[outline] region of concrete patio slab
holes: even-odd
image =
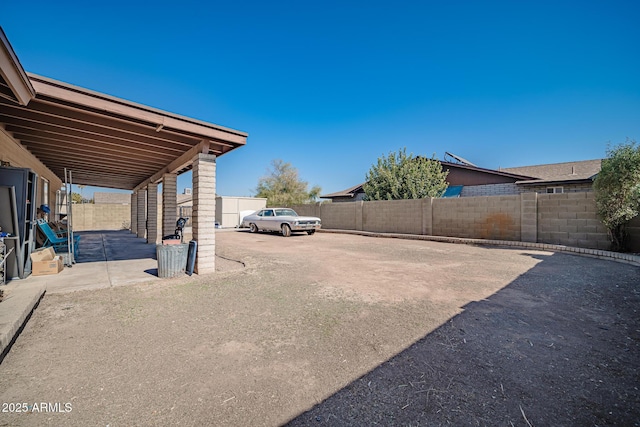
[[[3,360],[13,341],[30,316],[33,310],[38,304],[45,292],[45,288],[43,284],[34,282],[22,284],[18,287],[15,281],[3,286],[4,296],[0,312],[0,362]]]
[[[118,231],[94,231],[78,233],[81,237],[77,262],[71,267],[65,267],[58,275],[30,276],[21,280],[13,280],[1,288],[5,295],[0,312],[0,361],[38,303],[45,293],[53,294],[92,289],[99,289],[161,279],[157,277],[156,247],[126,230]]]
[[[30,277],[24,281],[31,281],[42,284],[48,293],[59,293],[90,289],[98,289],[152,280],[160,280],[157,275],[156,247],[126,230],[117,231],[93,231],[77,233],[81,235],[80,248],[77,263],[71,267],[67,267],[59,274],[46,276]]]

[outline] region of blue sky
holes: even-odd
[[[377,157],[404,147],[411,153],[442,158],[448,150],[482,167],[493,168],[604,158],[608,143],[623,143],[627,137],[640,141],[640,2],[632,1],[366,1],[350,1],[139,2],[20,2],[12,0],[4,4],[0,21],[25,70],[164,110],[249,132],[247,145],[218,159],[217,192],[226,196],[250,196],[273,159],[282,159],[296,167],[302,179],[330,193],[361,183]],[[190,176],[179,177],[179,187],[190,186]]]

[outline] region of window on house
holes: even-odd
[[[563,193],[563,187],[559,186],[561,187],[547,187],[546,189],[546,193],[548,194],[552,194]]]

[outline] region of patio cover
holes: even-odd
[[[160,110],[37,75],[24,72],[4,33],[0,31],[0,48],[2,71],[0,78],[0,121],[8,132],[63,181],[65,168],[72,171],[74,184],[132,190],[142,188],[151,183],[159,182],[165,173],[179,173],[189,170],[195,156],[200,153],[222,155],[246,143],[247,133]]]

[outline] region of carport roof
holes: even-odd
[[[247,133],[160,110],[30,73],[25,73],[6,38],[2,32],[1,46],[4,52],[0,85],[5,96],[0,96],[0,125],[53,172],[63,180],[65,167],[73,173],[73,183],[78,184],[132,190],[160,180],[165,173],[179,173],[190,169],[193,158],[199,153],[222,155],[246,143]],[[18,88],[13,82],[22,83]],[[25,89],[31,87],[33,92]]]

